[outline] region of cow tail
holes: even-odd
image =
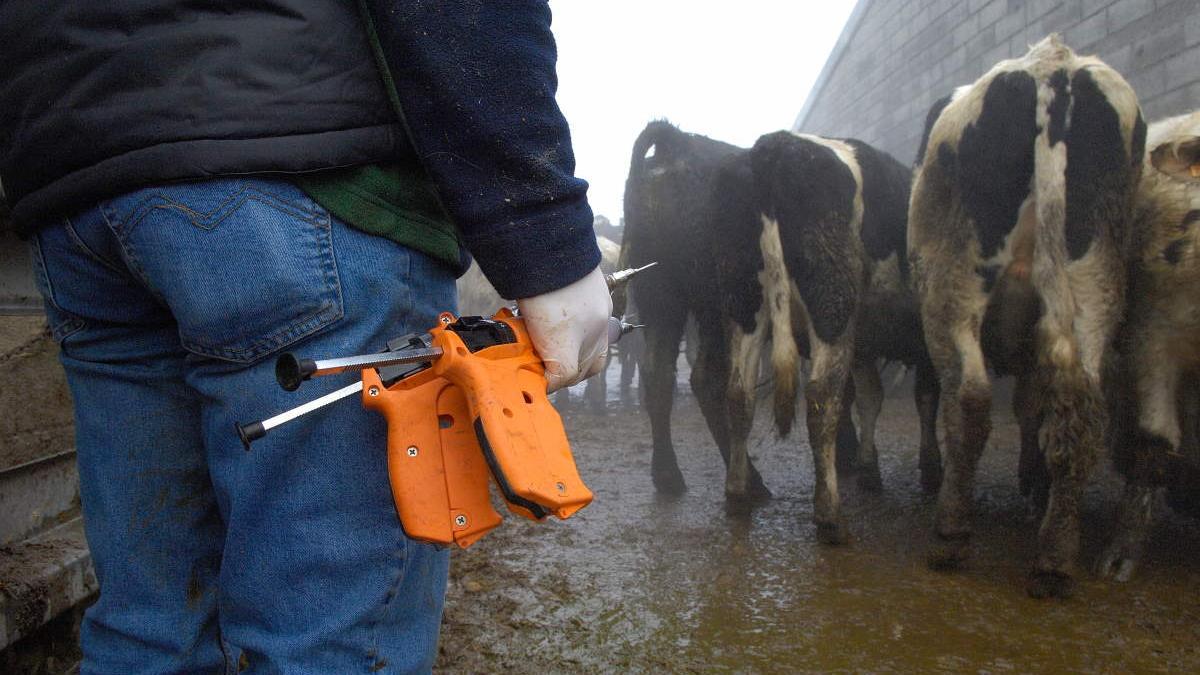
[[[794,341],[790,336],[780,336],[772,339],[772,360],[774,380],[774,420],[779,437],[787,437],[795,421],[797,396],[799,387],[800,364]]]
[[[1047,81],[1039,84],[1037,113],[1039,130],[1034,147],[1034,190],[1037,220],[1031,275],[1031,282],[1041,299],[1042,315],[1037,325],[1036,339],[1038,343],[1035,383],[1043,427],[1040,436],[1047,462],[1053,465],[1072,464],[1070,457],[1071,448],[1091,445],[1084,440],[1096,433],[1095,423],[1104,419],[1102,407],[1086,381],[1075,326],[1077,302],[1067,271],[1069,257],[1066,244],[1067,210],[1066,170],[1068,159],[1068,145],[1063,139],[1053,143],[1049,129],[1050,104],[1055,96],[1071,95],[1062,91],[1056,92]]]
[[[636,236],[633,232],[642,226],[640,220],[635,214],[635,209],[631,207],[631,200],[636,199],[635,191],[645,175],[647,162],[646,155],[652,146],[658,146],[661,142],[672,134],[679,134],[678,130],[664,120],[652,122],[642,131],[636,139],[631,153],[629,174],[626,182],[624,211],[626,218],[616,269],[625,269],[631,266],[630,254],[631,242]],[[628,303],[628,290],[625,284],[613,290],[614,310],[623,315]]]
[[[1047,82],[1042,82],[1038,89],[1037,111],[1039,132],[1034,143],[1034,193],[1037,221],[1031,275],[1031,280],[1043,302],[1043,314],[1038,326],[1039,336],[1045,348],[1042,353],[1052,366],[1067,367],[1079,358],[1074,343],[1073,319],[1075,315],[1075,303],[1066,270],[1068,259],[1066,247],[1066,184],[1067,144],[1060,139],[1054,143],[1051,137],[1049,120],[1051,105],[1056,94],[1055,89]],[[1070,95],[1060,91],[1057,95]]]

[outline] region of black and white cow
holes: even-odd
[[[1121,390],[1117,395],[1119,403],[1110,407],[1118,423],[1114,433],[1114,461],[1127,480],[1119,511],[1114,539],[1099,561],[1099,573],[1124,581],[1130,577],[1140,557],[1160,491],[1171,488],[1174,506],[1195,506],[1195,499],[1183,499],[1181,494],[1200,489],[1200,458],[1196,457],[1196,438],[1185,439],[1190,426],[1194,433],[1196,405],[1195,381],[1200,367],[1200,223],[1200,111],[1154,123],[1148,130],[1144,166],[1136,202],[1134,224],[1134,255],[1130,270],[1128,310],[1118,346],[1121,353]]]
[[[683,132],[666,121],[653,121],[643,130],[634,143],[624,198],[625,232],[621,255],[630,267],[657,262],[659,266],[631,280],[628,291],[637,306],[636,317],[644,327],[645,350],[640,365],[640,393],[651,424],[653,449],[651,471],[656,489],[666,494],[681,494],[686,488],[672,442],[670,420],[681,340],[687,332],[691,387],[727,467],[730,459],[730,425],[726,402],[726,384],[730,365],[728,327],[722,317],[722,300],[725,290],[718,287],[717,266],[726,253],[715,219],[723,201],[738,196],[715,194],[718,167],[728,158],[747,155],[747,150],[702,136]],[[771,496],[757,471],[747,460],[739,490],[729,496],[757,500]],[[859,445],[848,413],[840,419],[838,427],[838,457],[853,457]],[[614,306],[621,306],[620,291],[614,295]]]
[[[847,383],[852,377],[860,423],[859,481],[870,490],[881,486],[873,429],[884,399],[877,361],[882,358],[918,365],[918,408],[922,418],[921,463],[923,482],[933,490],[940,483],[940,461],[934,429],[937,401],[936,379],[923,344],[916,302],[909,288],[904,246],[911,171],[889,156],[860,141],[831,139],[780,131],[761,137],[748,153],[732,155],[722,162],[713,196],[717,247],[713,251],[722,297],[722,312],[729,325],[729,370],[727,396],[731,435],[731,455],[725,491],[739,495],[747,489],[748,461],[747,440],[755,409],[755,391],[762,351],[769,348],[774,382],[774,420],[782,436],[793,424],[801,356],[812,359],[805,391],[808,433],[816,471],[814,518],[820,540],[829,543],[845,542],[834,459],[837,428],[845,408]]]
[[[1039,537],[1039,552],[1027,590],[1036,597],[1070,595],[1079,542],[1079,504],[1085,481],[1103,444],[1105,413],[1101,383],[1104,360],[1121,317],[1133,195],[1141,170],[1145,128],[1134,92],[1119,74],[1094,57],[1078,57],[1053,34],[1020,58],[1002,61],[970,86],[960,88],[932,123],[913,187],[909,221],[908,248],[927,344],[941,384],[945,476],[940,488],[936,532],[939,541],[929,563],[950,568],[964,560],[968,548],[976,467],[990,431],[991,388],[985,360],[1000,351],[1009,357],[1008,369],[1019,373],[1018,389],[1029,411],[1021,420],[1035,447],[1040,447],[1050,482]],[[1005,345],[1029,345],[1033,349],[1001,348]]]

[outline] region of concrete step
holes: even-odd
[[[98,592],[98,584],[85,538],[81,518],[75,518],[53,529],[19,543],[0,547],[0,651],[33,632],[60,613],[71,608]]]
[[[78,515],[79,509],[78,477],[75,464],[75,451],[69,450],[37,459],[0,471],[0,546],[17,543],[50,529]]]

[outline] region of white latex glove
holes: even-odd
[[[544,361],[548,393],[574,384],[599,372],[607,359],[609,320],[612,309],[612,302],[602,270],[598,267],[587,275],[567,286],[545,294],[517,301],[518,308],[528,330],[535,349]]]

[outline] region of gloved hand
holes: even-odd
[[[608,343],[608,332],[612,303],[602,270],[598,267],[587,275],[567,286],[548,293],[517,301],[518,308],[528,330],[535,349],[544,361],[549,392],[574,384],[599,372],[606,362]]]

